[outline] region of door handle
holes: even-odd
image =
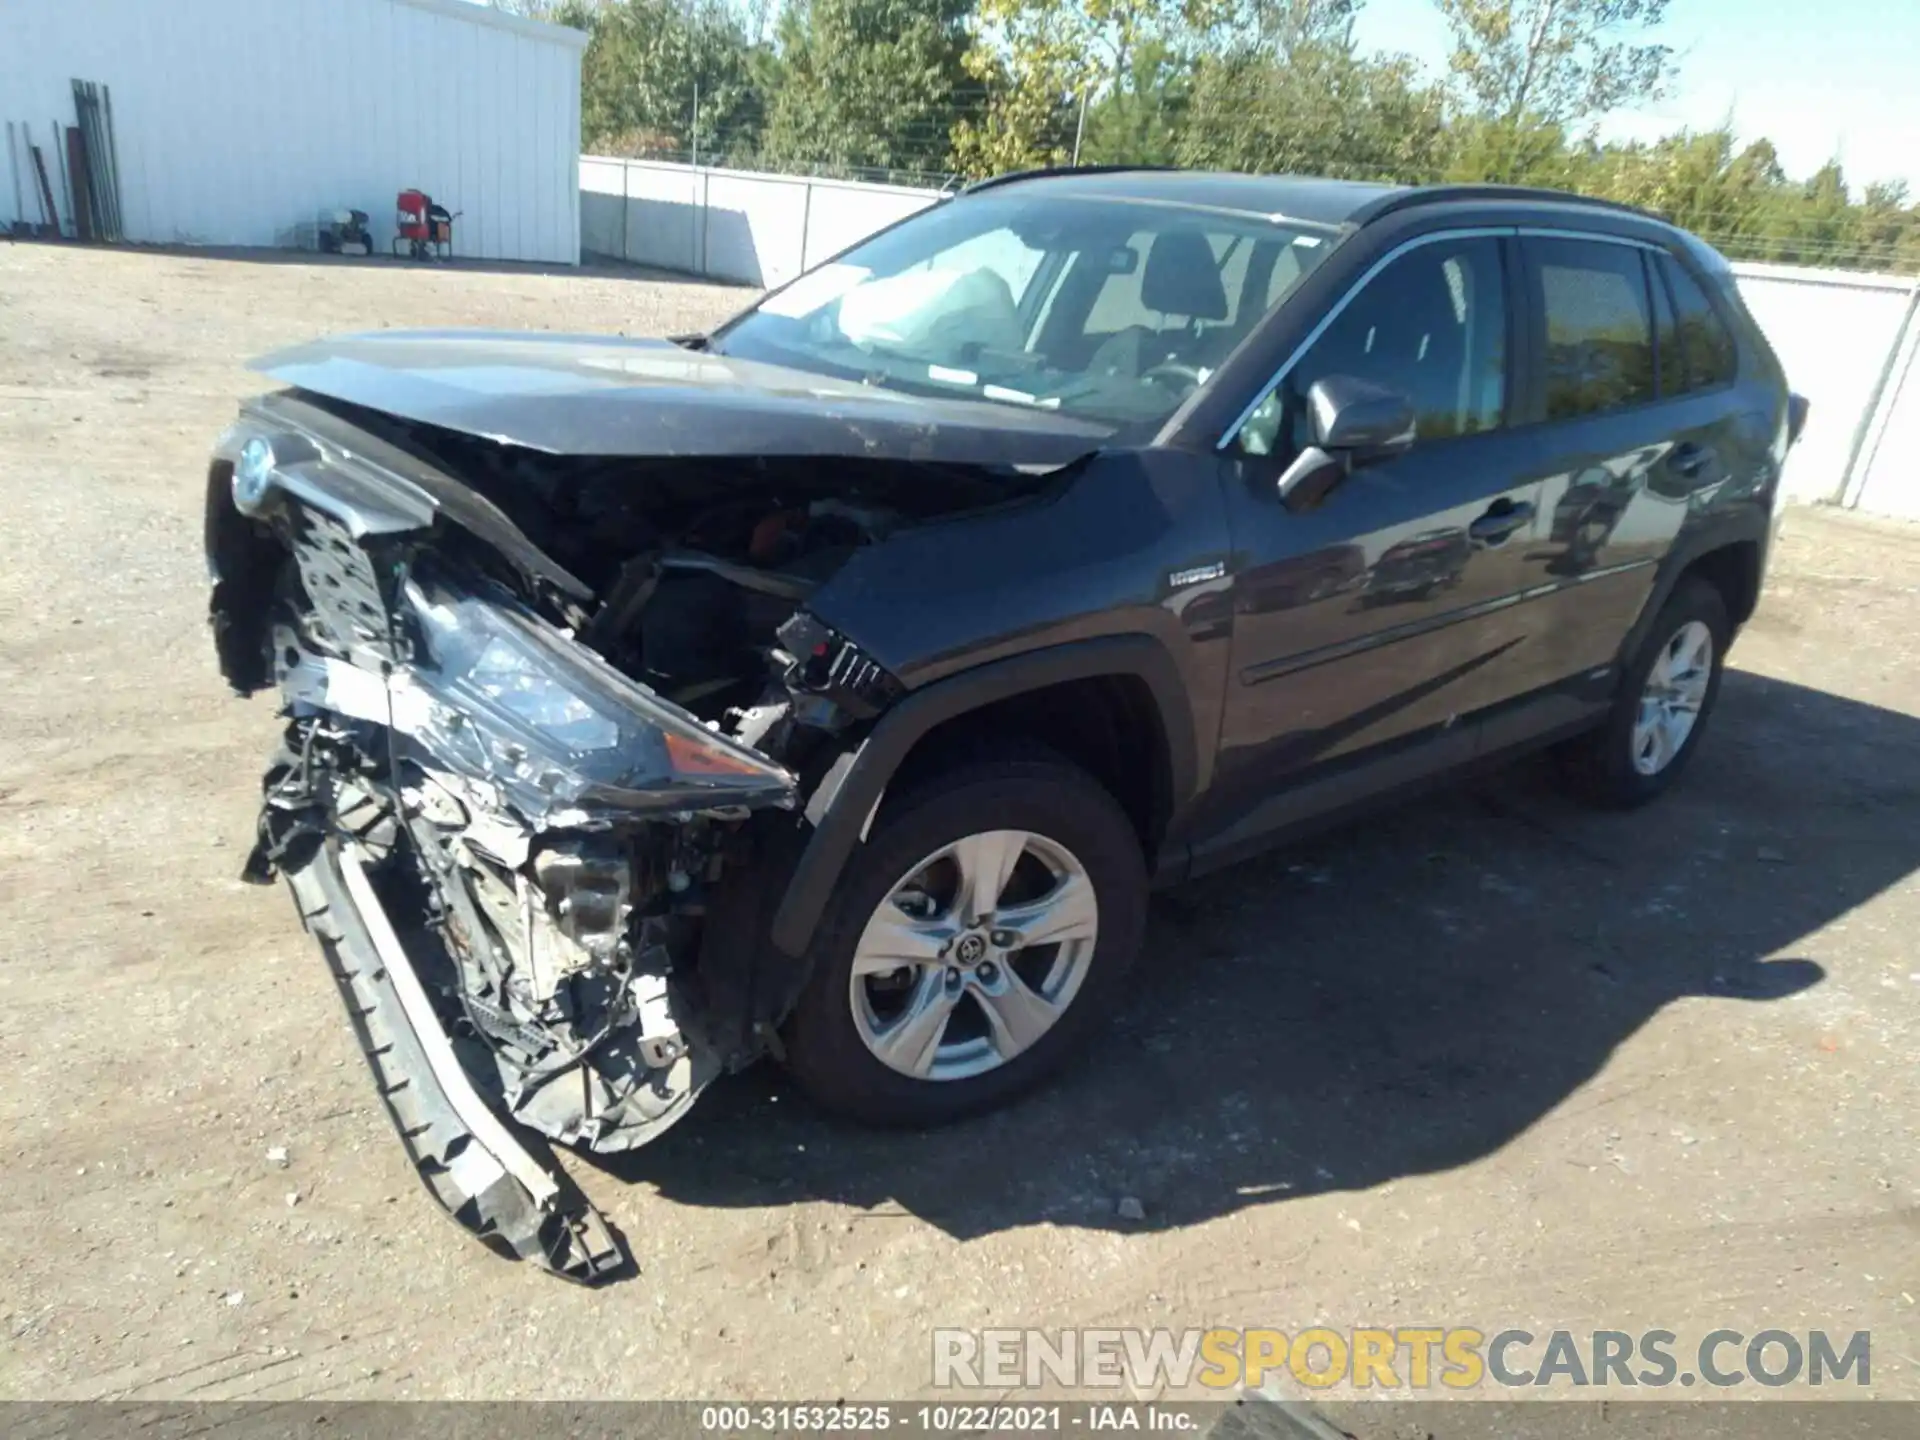
[[[1677,473],[1688,478],[1697,478],[1708,466],[1712,458],[1712,452],[1703,446],[1690,442],[1685,442],[1675,447],[1669,457],[1669,467]]]
[[[1521,527],[1531,522],[1536,509],[1531,502],[1513,502],[1502,499],[1497,501],[1484,513],[1469,525],[1468,532],[1472,540],[1490,545],[1502,543]]]

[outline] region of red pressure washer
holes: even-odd
[[[457,214],[433,202],[429,194],[418,188],[399,191],[396,209],[396,234],[392,243],[393,254],[398,255],[404,242],[411,258],[418,260],[452,257],[452,223]]]

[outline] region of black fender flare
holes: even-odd
[[[913,746],[935,726],[981,707],[1055,684],[1112,676],[1133,676],[1145,682],[1155,701],[1167,743],[1171,800],[1176,813],[1193,797],[1198,767],[1193,719],[1186,688],[1174,659],[1161,642],[1146,634],[1123,634],[1066,643],[991,662],[916,689],[881,717],[855,752],[795,866],[772,922],[771,937],[778,950],[798,959],[808,948],[833,890],[884,791]]]

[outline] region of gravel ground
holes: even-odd
[[[376,1101],[328,977],[281,894],[238,884],[272,707],[226,697],[206,640],[198,527],[206,448],[254,381],[238,359],[319,333],[403,323],[665,332],[712,323],[742,292],[628,276],[0,247],[0,1054],[0,1396],[74,1398],[895,1396],[925,1392],[933,1326],[1470,1324],[1484,1329],[1873,1330],[1873,1394],[1920,1398],[1920,1082],[1920,953],[1920,530],[1795,510],[1762,609],[1736,649],[1717,722],[1685,785],[1650,812],[1595,817],[1562,801],[1532,764],[1218,876],[1156,903],[1139,998],[1069,1078],[1012,1112],[933,1136],[864,1134],[815,1115],[769,1068],[721,1083],[666,1140],[617,1166],[570,1158],[569,1167],[634,1245],[637,1279],[584,1292],[488,1256],[421,1197]]]

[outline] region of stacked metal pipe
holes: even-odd
[[[78,126],[68,134],[68,165],[72,187],[75,226],[79,238],[116,242],[123,240],[117,154],[110,91],[110,87],[76,79],[72,82]]]

